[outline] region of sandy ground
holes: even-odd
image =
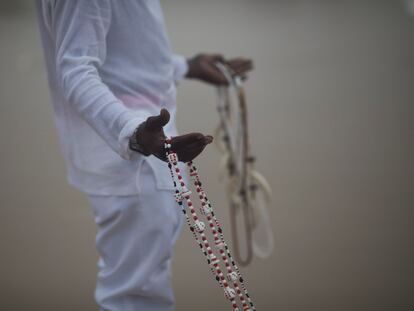
[[[243,270],[258,310],[309,311],[414,310],[413,285],[414,187],[413,146],[414,17],[410,17],[400,1],[264,1],[231,0],[195,1],[162,1],[174,50],[189,56],[200,51],[220,51],[229,56],[245,55],[255,59],[256,69],[247,84],[252,141],[258,160],[258,169],[266,175],[275,193],[270,215],[276,237],[276,252],[267,260],[255,260],[251,266]],[[95,226],[84,196],[66,185],[64,167],[53,123],[34,10],[21,1],[14,4],[2,4],[0,16],[0,137],[1,141],[0,210],[0,309],[9,311],[34,310],[97,310],[93,299],[97,254],[94,248]],[[188,231],[184,231],[175,251],[174,282],[178,310],[229,310],[228,305],[212,278]],[[214,89],[194,82],[184,82],[180,85],[178,122],[181,132],[196,131],[212,133],[217,121]],[[229,226],[223,184],[218,181],[218,152],[210,147],[197,161],[210,197],[217,206],[225,227]]]

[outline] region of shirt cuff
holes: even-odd
[[[174,68],[174,80],[177,81],[178,81],[184,78],[184,77],[188,72],[189,69],[187,60],[184,56],[175,54],[173,55],[172,56],[172,60]]]

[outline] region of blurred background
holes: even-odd
[[[256,260],[243,271],[258,310],[305,311],[414,310],[414,147],[414,5],[411,1],[349,0],[338,1],[308,0],[211,0],[207,1],[173,0],[162,2],[174,51],[189,56],[199,52],[221,52],[226,56],[248,56],[254,59],[256,68],[246,86],[250,115],[252,145],[258,158],[257,167],[268,179],[275,192],[270,214],[276,240],[276,250],[268,260]],[[85,196],[67,185],[63,163],[54,126],[33,1],[0,1],[0,169],[0,309],[10,311],[33,310],[97,310],[93,298],[97,256],[94,245],[95,227]],[[185,227],[175,251],[174,282],[178,310],[230,310],[188,231]],[[218,121],[215,89],[195,82],[187,81],[180,84],[178,123],[181,132],[196,131],[212,133]],[[220,155],[211,145],[197,162],[211,200],[216,205],[225,229],[230,227],[223,183],[218,181]]]

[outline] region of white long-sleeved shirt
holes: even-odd
[[[171,120],[164,130],[167,135],[176,135],[175,121],[176,103],[175,99],[176,91],[175,82],[184,76],[188,68],[184,57],[172,54],[166,34],[162,11],[158,0],[37,0],[40,30],[44,51],[49,83],[57,127],[67,168],[69,183],[84,192],[97,195],[130,195],[139,193],[136,183],[142,161],[147,161],[154,171],[158,188],[163,189],[172,189],[172,184],[166,164],[153,156],[145,157],[128,149],[128,141],[136,127],[150,116],[159,114],[161,108],[165,108],[171,113]]]

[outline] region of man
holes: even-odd
[[[174,120],[176,111],[175,95],[176,91],[175,83],[183,77],[197,79],[215,85],[227,83],[225,79],[214,65],[216,61],[227,62],[234,72],[243,76],[252,68],[252,61],[240,58],[227,61],[219,55],[209,55],[201,54],[187,61],[183,56],[172,55],[166,33],[159,0],[37,0],[39,22],[56,122],[67,168],[69,183],[87,194],[99,229],[96,242],[100,257],[95,299],[102,310],[121,311],[144,310],[166,311],[175,309],[170,282],[170,268],[172,248],[179,234],[183,216],[176,206],[172,195],[173,185],[166,166],[163,146],[165,135],[173,136],[172,147],[178,154],[180,160],[185,162],[194,159],[212,140],[211,136],[195,133],[177,136]]]

